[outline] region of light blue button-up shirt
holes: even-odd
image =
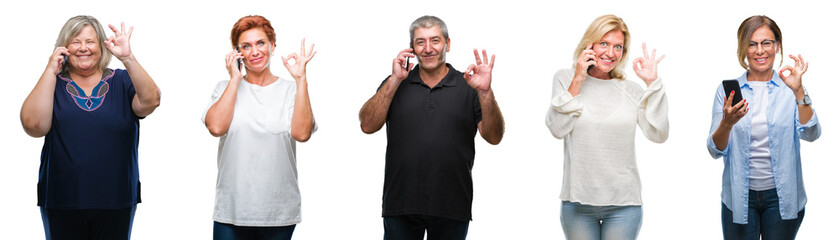
[[[797,213],[803,209],[807,200],[803,183],[800,154],[800,145],[799,138],[808,141],[813,141],[819,138],[821,131],[815,111],[811,119],[805,124],[801,124],[799,120],[798,109],[794,94],[790,88],[780,79],[777,73],[773,71],[773,77],[767,85],[768,89],[767,121],[771,166],[779,200],[779,208],[782,219],[794,219],[798,217]],[[723,115],[723,106],[725,98],[729,94],[724,92],[724,88],[721,84],[717,90],[713,107],[713,114],[710,131],[707,141],[707,148],[712,157],[716,159],[723,156],[724,166],[722,185],[722,201],[733,213],[733,223],[746,224],[748,219],[749,185],[749,158],[751,131],[751,126],[753,114],[749,112],[734,125],[730,134],[728,146],[720,151],[714,143],[712,135],[719,126]],[[743,73],[738,79],[743,97],[748,102],[753,101],[753,90],[747,82],[747,73]]]

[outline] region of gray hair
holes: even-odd
[[[426,15],[415,20],[411,25],[409,30],[410,34],[410,42],[414,42],[414,33],[416,29],[421,27],[424,28],[429,28],[435,25],[439,26],[441,29],[445,40],[448,40],[449,38],[448,30],[446,24],[439,18],[434,16]]]
[[[80,15],[71,18],[65,23],[60,32],[56,41],[55,47],[67,47],[72,39],[80,33],[85,26],[92,26],[96,34],[98,39],[98,44],[101,55],[98,66],[102,70],[106,69],[111,59],[112,55],[105,45],[104,41],[106,40],[105,32],[99,21],[94,17],[86,15]],[[70,64],[64,64],[62,71],[68,70]]]

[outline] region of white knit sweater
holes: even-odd
[[[546,124],[554,136],[559,139],[564,139],[564,167],[561,200],[596,206],[620,206],[641,205],[641,185],[635,157],[635,124],[639,126],[644,135],[653,142],[661,143],[667,139],[669,130],[667,100],[661,79],[656,80],[644,91],[638,83],[618,79],[602,80],[589,76],[582,82],[580,95],[573,97],[567,90],[574,76],[574,69],[565,69],[557,72],[554,77],[552,99],[546,118]]]

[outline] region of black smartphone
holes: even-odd
[[[411,69],[409,68],[410,64],[410,59],[411,57],[410,56],[406,58],[406,60],[405,67],[406,71],[410,71]],[[410,44],[410,47],[413,51],[414,45],[413,40]]]
[[[595,67],[596,61],[594,60],[589,60],[586,62],[591,62],[595,63],[591,65],[587,68],[587,71],[589,71],[593,68]],[[587,50],[593,50],[593,47],[589,48],[585,49]]]
[[[237,70],[240,70],[241,72],[243,62],[242,59],[237,59]],[[237,52],[241,53],[238,46],[237,45],[236,50]]]
[[[729,96],[732,91],[734,91],[734,95],[731,106],[733,106],[738,103],[743,99],[742,96],[739,82],[736,80],[725,80],[722,82],[724,89],[724,93],[726,98]]]
[[[63,58],[63,62],[61,64],[60,70],[59,74],[60,73],[65,70],[65,65],[69,62],[69,58],[68,55],[64,54],[62,54]]]

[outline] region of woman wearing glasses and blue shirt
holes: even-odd
[[[738,30],[738,56],[741,66],[748,71],[737,79],[744,100],[732,104],[733,92],[726,92],[721,84],[717,89],[713,109],[712,124],[707,142],[708,152],[715,158],[723,157],[722,223],[724,239],[762,239],[794,239],[804,215],[804,208],[807,198],[803,187],[799,139],[813,141],[819,138],[821,132],[819,123],[809,97],[802,84],[802,75],[807,71],[808,65],[801,56],[788,56],[795,62],[794,66],[784,66],[777,72],[772,69],[777,52],[783,56],[782,34],[776,23],[766,16],[752,16],[743,21]]]

